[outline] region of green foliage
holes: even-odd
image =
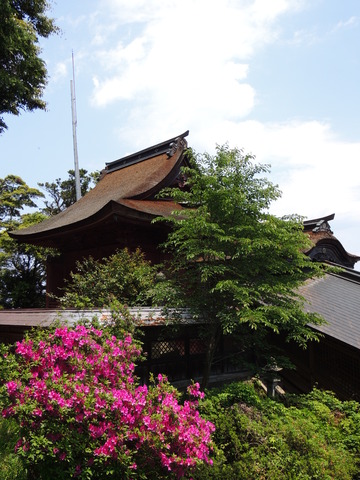
[[[7,230],[3,230],[0,234],[0,306],[3,308],[21,308],[40,307],[45,306],[45,264],[47,255],[54,253],[47,249],[26,244],[20,244],[10,237]],[[7,223],[8,230],[12,230],[26,228],[40,222],[47,217],[40,213],[24,214],[19,220]]]
[[[43,194],[38,190],[30,187],[18,176],[11,174],[0,180],[0,224],[1,228],[5,228],[8,222],[19,217],[23,209],[27,207],[36,207],[35,200],[36,198],[43,197]]]
[[[49,216],[56,215],[70,206],[76,201],[76,197],[75,174],[74,170],[69,170],[68,173],[69,177],[65,181],[58,178],[53,182],[37,183],[50,197],[50,200],[44,200],[45,207],[41,211]],[[90,190],[91,186],[97,182],[99,178],[99,172],[88,173],[85,169],[79,169],[81,194],[83,196]]]
[[[47,79],[46,63],[40,58],[39,37],[47,37],[58,30],[53,21],[45,15],[50,4],[45,0],[34,0],[30,1],[16,0],[0,0],[0,9],[1,13],[0,24],[0,134],[7,127],[2,114],[7,113],[19,115],[20,110],[26,110],[45,109],[46,105],[42,98]]]
[[[157,280],[157,268],[153,266],[144,258],[144,254],[138,249],[132,253],[127,249],[123,249],[110,256],[101,260],[95,260],[91,257],[77,262],[76,271],[71,273],[71,278],[64,289],[64,295],[59,299],[63,307],[88,308],[109,306],[115,300],[126,305],[142,305],[151,303],[152,290]]]
[[[45,306],[45,260],[50,251],[29,245],[19,244],[9,236],[8,231],[24,228],[40,222],[46,218],[42,213],[30,213],[22,214],[23,209],[36,207],[35,200],[44,195],[38,190],[30,187],[19,177],[15,175],[9,175],[0,180],[0,308],[36,307]]]
[[[15,445],[18,439],[19,432],[19,428],[16,422],[12,419],[6,419],[0,418],[0,478],[3,480],[27,480],[27,474],[20,457],[15,452]]]
[[[355,402],[341,402],[329,393],[315,390],[308,395],[286,397],[286,403],[269,399],[252,383],[236,383],[223,388],[208,391],[200,412],[215,424],[214,441],[217,447],[213,468],[202,468],[193,476],[194,480],[226,478],[230,480],[275,479],[279,480],[348,479],[358,478],[360,471],[359,456],[360,438],[359,427],[360,415],[359,404]]]
[[[298,396],[287,395],[287,405],[299,408],[305,408],[311,411],[313,415],[321,418],[331,424],[338,426],[341,440],[348,450],[359,456],[360,448],[360,404],[355,401],[339,401],[332,392],[325,392],[315,389],[310,394]]]
[[[288,340],[294,340],[304,347],[307,341],[316,338],[316,333],[308,327],[309,322],[319,325],[322,321],[317,315],[305,313],[302,307],[302,300],[296,293],[296,289],[309,277],[322,275],[322,266],[311,261],[303,252],[309,248],[309,240],[303,231],[302,218],[295,216],[279,218],[269,213],[270,204],[280,196],[278,188],[261,175],[268,173],[268,167],[255,163],[252,155],[244,155],[242,150],[219,147],[215,156],[205,155],[190,158],[190,167],[182,169],[187,186],[183,189],[166,189],[162,195],[171,197],[186,207],[165,220],[172,223],[173,228],[164,247],[172,254],[170,272],[184,305],[190,307],[195,315],[202,317],[208,326],[209,340],[208,370],[220,333],[234,334],[240,325],[246,325],[252,330],[278,333],[283,332]],[[206,373],[203,380],[206,385]]]

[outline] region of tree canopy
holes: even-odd
[[[24,213],[24,210],[37,207],[36,200],[44,196],[39,190],[30,187],[19,177],[15,175],[9,175],[0,180],[0,308],[35,307],[44,305],[45,293],[45,251],[30,245],[21,245],[9,237],[8,231],[18,228],[25,228],[46,218],[42,213]]]
[[[309,277],[321,275],[323,271],[321,266],[311,261],[304,253],[310,246],[309,240],[303,231],[302,217],[294,216],[279,218],[269,212],[270,204],[281,196],[279,189],[263,176],[269,172],[268,166],[255,163],[253,156],[244,154],[240,149],[231,149],[226,145],[217,148],[216,155],[191,156],[189,167],[183,169],[187,189],[164,190],[163,196],[169,196],[187,208],[174,213],[170,220],[173,228],[164,247],[173,255],[170,267],[172,282],[176,285],[178,298],[207,324],[208,344],[207,368],[202,382],[206,385],[212,360],[221,333],[235,333],[242,326],[260,334],[264,332],[283,333],[287,340],[294,340],[305,347],[307,340],[316,338],[315,332],[308,326],[309,322],[317,324],[323,321],[317,315],[305,313],[301,299],[297,293],[297,288]]]
[[[63,180],[59,178],[52,182],[38,183],[38,186],[44,190],[49,195],[49,200],[45,199],[44,201],[45,207],[41,210],[47,215],[56,215],[70,206],[76,201],[75,173],[74,170],[69,170],[67,179]],[[82,196],[89,191],[93,184],[94,184],[98,181],[100,173],[98,171],[89,173],[86,169],[79,169],[81,194]]]
[[[19,244],[8,236],[8,231],[29,226],[38,223],[46,218],[42,213],[29,213],[28,209],[37,207],[36,200],[44,196],[39,190],[29,187],[23,179],[15,175],[9,175],[0,180],[0,308],[35,307],[43,306],[45,302],[45,266],[46,250],[29,245]]]
[[[51,252],[47,249],[24,244],[19,244],[13,239],[8,236],[8,230],[3,230],[0,234],[0,308],[24,308],[45,307],[46,256]],[[38,212],[25,214],[8,224],[8,229],[25,228],[42,221],[47,218],[45,215]]]
[[[43,92],[47,81],[47,71],[45,62],[40,57],[39,37],[47,37],[57,31],[54,20],[45,15],[50,5],[46,0],[33,0],[29,1],[19,0],[0,0],[0,9],[1,13],[0,20],[0,134],[7,128],[3,114],[10,114],[19,115],[21,110],[45,109],[46,104],[42,99]]]
[[[0,217],[1,227],[4,227],[4,223],[8,222],[15,218],[19,217],[24,208],[29,207],[36,207],[35,199],[44,196],[39,190],[29,187],[23,179],[18,176],[11,174],[0,180]]]

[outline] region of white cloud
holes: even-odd
[[[234,104],[237,105],[240,90],[238,84],[246,79],[248,60],[257,48],[277,37],[272,25],[278,17],[299,3],[288,0],[279,0],[268,2],[263,0],[247,1],[234,1],[228,0],[223,2],[204,0],[142,1],[108,0],[105,4],[112,9],[112,22],[118,21],[119,33],[124,22],[144,22],[135,38],[117,41],[115,47],[104,49],[95,53],[103,69],[107,72],[105,76],[97,76],[98,82],[94,90],[93,101],[95,105],[104,106],[120,99],[134,99],[145,92],[150,104],[160,96],[167,102],[172,102],[180,90],[188,92],[189,101],[197,107],[196,99],[201,96],[203,101],[212,102],[221,91],[234,92],[235,96]],[[254,91],[248,86],[244,86],[250,96],[246,103],[253,102]],[[233,116],[234,112],[230,109],[229,116]],[[189,111],[187,103],[182,104]],[[248,104],[243,110],[248,110]]]
[[[355,174],[360,156],[360,143],[347,143],[336,138],[330,124],[319,121],[288,121],[284,123],[265,123],[248,119],[256,101],[256,92],[248,77],[254,54],[266,44],[277,41],[279,34],[278,21],[284,14],[293,12],[306,6],[307,2],[286,0],[205,0],[105,0],[112,16],[111,34],[112,44],[104,43],[101,49],[94,52],[101,67],[95,77],[92,101],[96,107],[106,107],[121,100],[128,113],[125,124],[118,128],[117,133],[122,143],[132,146],[134,151],[190,128],[190,145],[200,152],[212,150],[218,144],[228,142],[255,154],[259,162],[272,164],[272,178],[283,192],[283,198],[273,206],[277,214],[296,213],[312,218],[335,212],[337,217],[359,223],[356,212],[360,211],[360,181]],[[293,42],[310,44],[320,39],[314,31],[298,30],[294,35]],[[354,17],[336,27],[341,28],[352,26],[358,20]],[[136,22],[134,30],[123,28]],[[114,43],[114,33],[119,30],[119,37]],[[345,247],[350,238],[344,238]]]
[[[287,0],[227,0],[220,2],[212,0],[105,0],[112,18],[119,26],[133,22],[140,23],[136,35],[128,38],[121,37],[111,48],[95,51],[104,70],[95,77],[93,99],[94,105],[104,107],[120,100],[127,101],[128,114],[127,123],[117,130],[122,140],[134,146],[142,147],[190,128],[192,141],[199,151],[209,150],[209,146],[228,141],[255,153],[260,161],[273,164],[274,173],[283,169],[280,185],[284,192],[283,206],[288,208],[288,212],[294,211],[310,216],[319,211],[330,209],[345,212],[349,202],[359,202],[356,193],[359,183],[354,175],[349,179],[347,170],[355,167],[360,153],[358,144],[345,144],[334,138],[330,125],[316,121],[295,122],[290,120],[285,124],[263,123],[247,119],[256,102],[256,92],[248,80],[248,73],[254,53],[265,44],[277,40],[277,20],[283,15],[307,6],[305,1]],[[337,196],[339,182],[349,185],[344,194]],[[350,25],[356,21],[355,16],[343,24]],[[337,168],[340,157],[344,169]],[[304,187],[308,193],[302,196]],[[304,31],[297,36],[304,37]]]
[[[56,82],[62,79],[68,75],[68,70],[66,62],[58,62],[54,67],[52,72],[51,73],[51,80],[54,82]]]
[[[256,95],[254,88],[247,80],[250,60],[256,50],[277,37],[275,22],[283,13],[299,7],[301,2],[294,0],[225,0],[221,2],[213,0],[139,0],[132,2],[125,0],[104,0],[102,8],[110,9],[112,22],[109,30],[111,38],[92,54],[97,60],[99,68],[93,79],[93,106],[106,107],[118,101],[126,101],[129,112],[126,126],[122,126],[118,131],[121,140],[138,147],[146,146],[147,138],[150,143],[160,134],[172,136],[174,132],[195,128],[200,124],[204,130],[211,130],[213,124],[244,120],[254,107]],[[126,30],[125,25],[131,24],[135,30]],[[104,24],[101,32],[105,32]]]
[[[323,42],[330,36],[336,34],[340,33],[344,30],[352,28],[358,27],[360,21],[360,17],[356,16],[352,16],[346,20],[342,20],[336,23],[336,25],[329,29],[321,30],[321,23],[318,23],[317,25],[303,29],[297,30],[294,32],[292,37],[289,43],[297,45],[304,45],[309,46]]]
[[[343,29],[355,27],[359,25],[359,21],[360,21],[359,17],[355,16],[351,16],[348,20],[343,21],[343,20],[338,22],[333,29],[332,32],[336,32]]]
[[[288,43],[300,46],[304,45],[307,46],[311,46],[320,42],[321,42],[322,38],[319,32],[318,32],[314,29],[304,29],[300,30],[295,30],[291,38]]]

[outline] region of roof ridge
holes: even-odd
[[[187,131],[177,136],[165,141],[129,155],[121,158],[112,162],[107,162],[105,172],[109,173],[143,161],[158,155],[165,153],[170,157],[174,155],[179,147],[181,146],[184,148],[188,145],[184,139],[189,133],[189,129]]]

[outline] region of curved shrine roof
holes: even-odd
[[[187,143],[184,137],[188,135],[188,131],[183,134],[154,146],[108,164],[96,186],[77,202],[62,212],[38,224],[25,229],[9,232],[12,237],[22,242],[45,245],[47,237],[59,234],[69,233],[97,223],[102,219],[115,213],[124,218],[136,218],[148,221],[157,216],[169,216],[172,211],[181,209],[181,206],[169,200],[156,200],[154,196],[165,187],[171,186],[175,181],[185,160],[183,154],[187,147]]]

